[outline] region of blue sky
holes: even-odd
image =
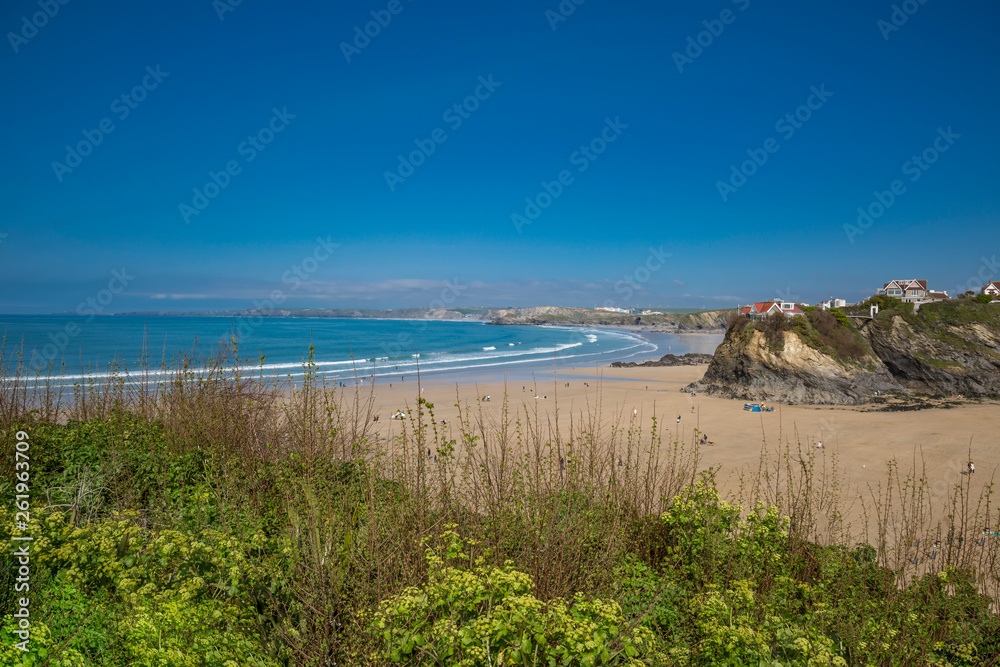
[[[779,296],[812,302],[833,295],[855,300],[892,278],[922,278],[951,293],[986,276],[1000,280],[999,94],[1000,6],[986,0],[887,3],[819,1],[791,7],[755,0],[676,3],[584,1],[462,3],[414,0],[282,4],[257,0],[182,0],[160,5],[12,0],[0,8],[3,156],[0,166],[0,313],[61,313],[113,286],[107,312],[242,308],[278,292],[286,305],[312,307],[424,307],[443,297],[450,305],[591,305],[721,307]]]

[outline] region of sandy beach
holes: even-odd
[[[974,498],[1000,469],[1000,406],[995,402],[968,402],[956,408],[893,412],[870,411],[876,406],[842,407],[774,404],[774,412],[744,412],[742,401],[699,395],[692,397],[681,388],[703,376],[707,366],[639,368],[577,368],[560,371],[557,379],[530,383],[510,381],[506,386],[512,409],[535,411],[544,419],[554,419],[557,401],[560,427],[567,434],[571,421],[599,409],[603,423],[626,423],[634,417],[646,429],[655,415],[669,431],[664,437],[692,442],[696,428],[714,444],[701,446],[701,469],[718,469],[721,488],[734,490],[740,470],[756,471],[763,443],[772,449],[788,441],[813,449],[832,464],[835,458],[852,492],[865,492],[885,481],[888,462],[895,458],[902,473],[915,464],[925,466],[937,518],[955,484],[969,485]],[[423,397],[433,404],[436,420],[445,420],[454,435],[458,414],[457,399],[489,418],[500,416],[505,386],[498,382],[456,384],[433,380],[423,384]],[[401,423],[390,419],[395,410],[416,407],[416,378],[408,376],[405,382],[377,386],[375,403],[380,417],[378,428],[384,436],[399,432]],[[965,474],[970,452],[977,471],[971,476]],[[476,400],[489,394],[490,402]]]

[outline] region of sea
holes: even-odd
[[[59,383],[70,385],[85,378],[95,382],[114,375],[132,375],[147,367],[153,375],[170,376],[186,360],[196,368],[223,353],[233,359],[233,338],[237,336],[236,352],[243,367],[296,384],[306,375],[306,363],[323,379],[335,385],[418,381],[443,381],[463,383],[550,378],[564,368],[593,368],[596,374],[613,361],[639,361],[658,358],[667,353],[712,352],[722,339],[722,335],[700,334],[687,336],[605,328],[498,325],[461,321],[309,318],[265,318],[236,320],[224,317],[173,316],[6,316],[0,316],[5,373],[10,378],[20,358],[22,374],[49,374]]]

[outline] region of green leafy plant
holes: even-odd
[[[571,600],[556,599],[543,603],[533,595],[533,582],[527,574],[517,571],[509,562],[501,566],[487,564],[488,553],[473,560],[466,550],[477,543],[465,541],[453,530],[439,534],[440,547],[427,546],[428,583],[421,587],[412,587],[382,603],[371,617],[370,631],[384,642],[382,655],[393,663],[454,665],[460,667],[496,665],[561,665],[568,666],[661,664],[665,657],[651,630],[641,624],[629,629],[619,604],[578,594]]]

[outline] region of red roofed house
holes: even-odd
[[[741,307],[740,312],[742,315],[746,316],[752,321],[762,317],[778,313],[783,314],[788,317],[804,314],[803,312],[795,303],[783,301],[777,298],[769,302],[757,302]]]
[[[877,295],[882,296],[887,296],[900,299],[904,302],[918,302],[926,300],[928,296],[927,284],[927,280],[893,280],[885,285],[877,291]]]
[[[981,293],[990,295],[995,296],[1000,296],[1000,281],[991,281],[981,289]]]

